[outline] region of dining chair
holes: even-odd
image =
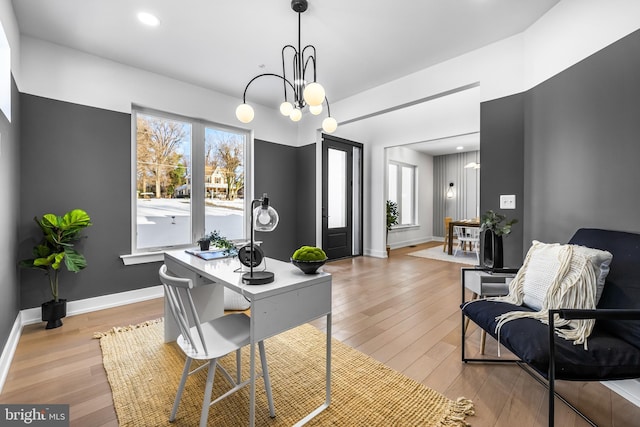
[[[455,225],[454,228],[454,235],[456,236],[458,243],[454,252],[455,257],[459,251],[465,252],[465,245],[468,245],[471,251],[475,252],[478,263],[479,265],[479,227],[473,227],[459,226]]]
[[[188,376],[208,367],[208,373],[205,388],[199,426],[206,427],[210,406],[251,383],[249,379],[242,381],[241,368],[241,348],[250,343],[250,319],[245,313],[236,313],[222,316],[204,323],[200,322],[191,292],[194,283],[189,279],[172,276],[168,274],[166,265],[161,265],[159,275],[165,291],[166,300],[180,332],[177,343],[186,357],[184,368],[169,420],[174,422]],[[261,376],[264,382],[271,418],[275,417],[275,413],[265,352],[264,341],[258,343],[262,369]],[[231,386],[229,390],[212,401],[211,399],[216,367]],[[220,358],[235,351],[236,355],[236,377],[235,380],[224,367],[217,362]],[[190,371],[193,360],[204,362]]]
[[[445,217],[444,220],[444,235],[443,252],[446,252],[448,247],[449,239],[449,224],[452,220],[452,217]]]

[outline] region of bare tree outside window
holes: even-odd
[[[143,196],[153,192],[156,198],[173,197],[173,192],[179,186],[187,183],[188,164],[186,158],[188,154],[184,152],[184,144],[190,140],[190,131],[189,126],[179,122],[143,115],[137,115],[137,165],[138,189]]]
[[[207,128],[205,140],[205,173],[210,174],[209,185],[211,197],[216,197],[227,200],[234,200],[244,195],[244,139],[241,135]]]

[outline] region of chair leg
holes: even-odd
[[[480,345],[480,354],[483,355],[484,355],[485,351],[486,337],[486,333],[483,329],[481,332]]]
[[[266,357],[265,349],[263,340],[258,343],[261,362],[262,370],[262,374],[269,407],[270,415],[271,419],[275,417],[275,409],[273,401],[270,379]]]
[[[241,369],[241,351],[239,348],[236,352],[236,384],[240,384],[242,380]]]
[[[466,332],[470,320],[467,316],[465,322],[464,327],[464,331]],[[478,298],[478,294],[474,292],[472,294],[471,302],[472,301]]]
[[[174,404],[170,416],[169,421],[171,422],[175,421],[176,416],[179,405],[181,398],[182,393],[183,393],[186,381],[189,375],[189,372],[192,360],[191,358],[187,357],[185,361],[185,366],[184,364],[183,372],[174,402]]]
[[[208,414],[211,402],[211,397],[213,385],[215,374],[217,359],[213,359],[209,361],[208,373],[203,400],[203,405],[201,413],[200,423],[200,427],[206,427],[208,419]]]

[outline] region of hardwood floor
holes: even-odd
[[[460,268],[464,265],[408,256],[409,252],[435,245],[431,243],[392,251],[389,259],[362,257],[331,262],[324,268],[333,274],[333,336],[393,368],[453,399],[463,396],[474,401],[477,414],[467,420],[474,426],[547,426],[546,390],[520,368],[511,365],[463,364],[460,360]],[[162,298],[149,301],[65,318],[63,327],[46,331],[41,323],[25,327],[0,399],[0,403],[70,403],[71,425],[80,427],[103,426],[118,426],[110,389],[102,364],[99,341],[91,338],[94,332],[107,330],[112,327],[138,323],[163,316]],[[586,413],[600,426],[624,427],[635,425],[640,417],[640,409],[599,383],[580,383],[560,382],[558,388],[570,401]],[[556,407],[556,426],[580,427],[589,425],[558,401]],[[467,349],[477,353],[479,346],[479,330],[472,324],[468,330]],[[486,354],[495,354],[496,342],[488,337]],[[313,323],[324,330],[324,319]]]

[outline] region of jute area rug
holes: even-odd
[[[459,252],[457,256],[452,255],[448,255],[448,253],[442,250],[442,245],[437,245],[439,246],[408,253],[407,255],[438,260],[457,263],[473,265],[477,265],[478,261],[475,252]]]
[[[169,424],[168,419],[184,364],[184,356],[175,343],[163,344],[163,322],[159,320],[141,325],[114,329],[106,333],[97,334],[103,352],[103,362],[112,390],[114,404],[120,426],[198,426],[206,375],[206,368],[188,379],[175,422]],[[453,401],[433,390],[391,369],[356,350],[334,339],[332,343],[332,404],[307,425],[316,426],[466,426],[465,417],[473,414],[473,403],[463,398]],[[265,340],[276,413],[275,419],[270,419],[262,379],[256,382],[256,426],[290,426],[324,402],[325,390],[324,376],[326,335],[311,325],[304,325]],[[249,388],[244,389],[212,406],[209,413],[209,426],[240,426],[248,424]],[[216,372],[213,396],[219,395],[228,385],[223,377]],[[235,372],[235,357],[231,355],[220,361],[231,373]],[[248,377],[248,347],[243,352],[244,378]]]

